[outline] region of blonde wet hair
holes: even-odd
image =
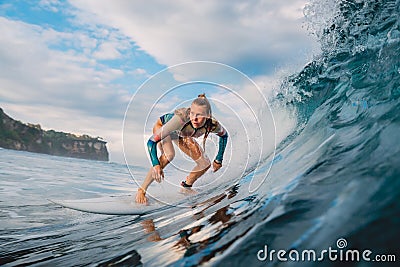
[[[193,100],[192,104],[195,104],[201,106],[205,106],[207,110],[207,114],[210,118],[212,113],[211,109],[211,105],[206,96],[205,93],[201,93],[203,94],[199,94],[197,98]]]

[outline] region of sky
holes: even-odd
[[[172,90],[166,99],[161,98],[169,89],[168,85],[186,83],[201,77],[195,72],[200,71],[211,81],[219,81],[218,77],[207,66],[183,71],[175,66],[193,61],[212,62],[227,69],[233,68],[255,82],[260,89],[269,93],[280,73],[298,70],[310,61],[318,46],[304,25],[303,9],[307,0],[278,1],[274,0],[239,1],[195,1],[179,0],[171,1],[151,0],[145,1],[107,0],[38,0],[34,1],[2,0],[0,5],[0,107],[13,118],[28,123],[40,124],[42,128],[101,137],[107,142],[111,162],[124,162],[123,128],[125,115],[130,109],[130,103],[142,107],[135,110],[137,118],[148,117],[149,110],[155,106],[155,114],[188,103],[187,99],[199,90],[208,90],[212,93],[213,84],[202,84],[191,90]],[[138,138],[142,147],[148,136],[138,119],[130,129],[129,138]],[[217,106],[227,95],[222,91],[215,90],[214,98]],[[158,99],[156,103],[146,102],[146,95]],[[145,86],[153,78],[159,83],[152,83],[153,87]],[[170,101],[163,109],[162,103]],[[140,159],[144,155],[135,155]],[[244,87],[241,94],[246,94]]]

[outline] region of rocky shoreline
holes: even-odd
[[[26,124],[9,117],[0,107],[0,147],[7,149],[19,150],[45,154],[68,157],[104,161],[109,161],[109,154],[106,145],[107,142],[98,137],[91,137],[87,135],[78,136],[74,134],[59,132],[52,130],[43,130],[40,125]]]

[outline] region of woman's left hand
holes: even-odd
[[[222,163],[216,162],[214,159],[213,164],[213,172],[215,172],[219,170],[222,166]]]

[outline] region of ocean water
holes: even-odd
[[[299,73],[295,73],[284,79],[272,104],[290,111],[296,116],[297,125],[292,133],[278,145],[275,157],[269,156],[257,172],[267,171],[272,164],[267,180],[255,191],[250,194],[248,189],[253,173],[247,173],[242,177],[235,177],[236,184],[224,184],[207,194],[214,199],[206,205],[191,209],[171,208],[143,216],[115,216],[84,213],[62,208],[47,200],[53,198],[81,198],[133,193],[135,188],[125,165],[64,158],[0,149],[0,265],[5,266],[210,266],[378,266],[399,265],[400,212],[400,21],[400,1],[334,1],[330,5],[312,0],[305,11],[310,30],[321,42],[322,52]],[[296,251],[300,255],[316,251],[316,259],[296,259]],[[361,252],[359,260],[347,257],[349,250]],[[146,169],[138,169],[138,175],[144,174]],[[278,250],[286,252],[278,257]]]

